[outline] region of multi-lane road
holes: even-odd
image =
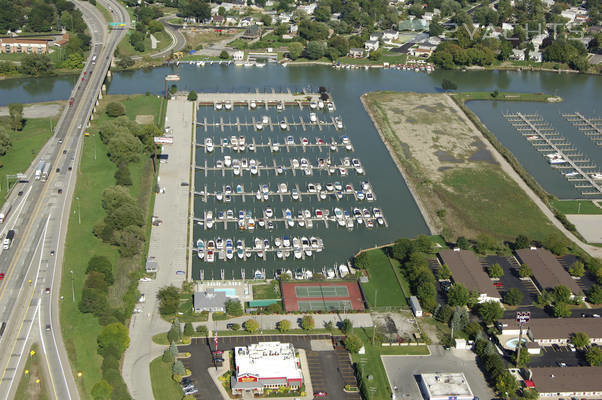
[[[29,345],[34,341],[40,342],[43,362],[50,381],[50,396],[55,399],[79,399],[74,374],[68,360],[59,325],[58,308],[59,298],[64,242],[83,140],[83,134],[95,106],[110,65],[115,47],[126,31],[108,31],[107,23],[98,9],[89,3],[74,1],[76,7],[81,10],[92,38],[90,55],[71,95],[73,102],[66,107],[58,122],[54,134],[25,173],[27,180],[16,184],[6,202],[13,205],[11,212],[0,228],[0,238],[12,229],[17,233],[9,249],[0,249],[0,272],[5,274],[0,284],[0,324],[7,323],[0,339],[0,400],[13,398],[28,354]],[[112,10],[113,20],[131,25],[127,11],[115,0],[101,0],[104,6]],[[34,178],[35,167],[41,159],[52,165],[48,178],[44,180]]]

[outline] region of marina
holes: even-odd
[[[525,114],[519,112],[503,114],[504,116],[540,153],[544,153],[548,162],[553,168],[557,168],[584,196],[599,196],[602,192],[602,176],[597,165],[593,163],[579,151],[538,114]]]
[[[598,146],[602,146],[602,118],[588,118],[578,112],[570,114],[562,114],[567,120],[583,134],[588,137]]]
[[[267,143],[256,143],[255,137],[249,139],[244,136],[232,136],[229,138],[224,138],[220,141],[213,137],[206,137],[204,143],[196,143],[196,146],[201,148],[208,152],[219,151],[223,153],[226,149],[235,152],[256,152],[259,150],[269,150],[275,152],[285,149],[287,153],[300,148],[303,152],[316,147],[321,153],[324,149],[328,149],[333,152],[338,152],[340,148],[351,152],[355,149],[347,136],[342,136],[339,140],[333,137],[329,139],[323,138],[316,138],[314,143],[310,142],[308,138],[303,137],[297,143],[293,136],[289,136],[281,142],[277,139],[268,138]]]

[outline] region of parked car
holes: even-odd
[[[5,276],[5,274],[4,273],[0,273],[0,280],[3,280]]]
[[[319,392],[314,392],[314,397],[327,397],[328,395],[328,393],[324,391],[317,391]]]
[[[197,388],[193,388],[191,389],[190,389],[186,391],[184,391],[185,396],[186,395],[190,395],[194,394],[198,392],[198,389]]]
[[[496,287],[502,287],[504,286],[502,282],[495,282],[492,284]]]
[[[567,367],[567,364],[564,362],[557,362],[557,364],[561,367]]]
[[[192,383],[186,385],[182,385],[183,390],[185,391],[195,388],[194,384],[190,384]]]
[[[598,314],[592,314],[592,317],[595,318],[600,318],[600,315]]]
[[[560,351],[560,348],[558,344],[552,344],[553,349],[556,351]]]

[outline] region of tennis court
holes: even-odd
[[[351,301],[347,300],[299,300],[298,305],[299,311],[324,311],[347,310],[353,310]]]
[[[295,288],[296,298],[310,298],[333,297],[349,297],[349,292],[346,286],[327,286],[318,285],[314,286],[296,286]]]

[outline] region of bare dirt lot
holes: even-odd
[[[27,119],[28,118],[49,118],[54,117],[59,115],[63,108],[65,102],[53,102],[51,103],[40,103],[36,104],[24,105],[23,110],[23,117]],[[0,116],[9,116],[9,107],[0,107]]]
[[[377,92],[361,96],[365,105],[418,203],[432,231],[443,234],[446,239],[452,240],[460,236],[476,238],[479,234],[487,234],[498,240],[512,239],[521,232],[533,238],[541,238],[550,232],[550,223],[515,182],[500,167],[498,154],[450,97],[445,94],[433,94]]]
[[[186,39],[186,43],[192,48],[196,50],[210,47],[212,45],[221,41],[228,40],[235,36],[236,32],[234,29],[232,32],[227,31],[221,32],[217,32],[212,29],[187,29],[182,31]]]

